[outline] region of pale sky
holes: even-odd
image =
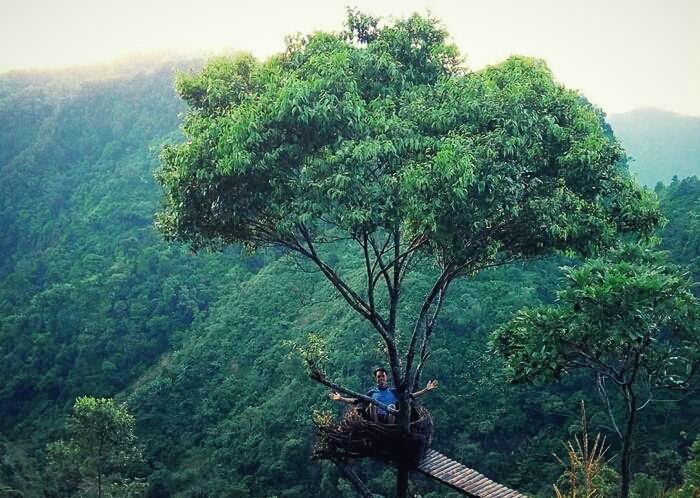
[[[0,73],[11,69],[59,67],[109,61],[129,54],[163,50],[215,52],[226,49],[249,51],[262,58],[282,49],[284,36],[292,33],[342,29],[345,5],[351,5],[374,15],[402,17],[416,11],[423,14],[429,11],[443,22],[472,69],[499,62],[512,53],[544,58],[560,82],[580,91],[608,113],[623,112],[640,107],[656,107],[690,115],[700,115],[700,0],[372,0],[260,0],[250,1],[228,0],[0,0]]]

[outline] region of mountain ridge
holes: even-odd
[[[700,116],[690,116],[655,108],[644,107],[620,114],[609,114],[607,119],[618,139],[624,147],[631,160],[629,164],[630,171],[635,175],[640,183],[652,188],[659,182],[669,183],[674,176],[681,178],[691,176],[700,176]]]

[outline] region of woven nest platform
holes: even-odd
[[[432,440],[433,426],[429,411],[420,405],[413,405],[410,432],[394,424],[375,423],[367,417],[365,406],[360,405],[348,408],[340,421],[327,417],[316,417],[314,421],[316,428],[316,440],[312,458],[344,461],[363,458],[372,458],[411,469],[417,468],[422,457],[429,448]]]

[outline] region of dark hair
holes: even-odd
[[[373,377],[377,378],[376,377],[377,372],[384,372],[384,374],[388,375],[388,374],[387,370],[382,367],[378,367],[380,368],[376,368],[373,372]]]

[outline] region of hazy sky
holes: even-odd
[[[499,62],[512,53],[545,58],[559,80],[570,87],[578,89],[607,112],[622,112],[638,107],[657,107],[691,115],[700,115],[700,0],[483,0],[479,1],[421,0],[290,0],[282,1],[260,0],[0,0],[0,71],[23,68],[56,67],[105,61],[132,53],[166,49],[215,51],[227,48],[250,51],[262,57],[283,49],[283,37],[289,33],[340,29],[344,18],[344,6],[349,4],[376,15],[403,16],[415,11],[425,13],[427,9],[442,20],[472,69]]]

